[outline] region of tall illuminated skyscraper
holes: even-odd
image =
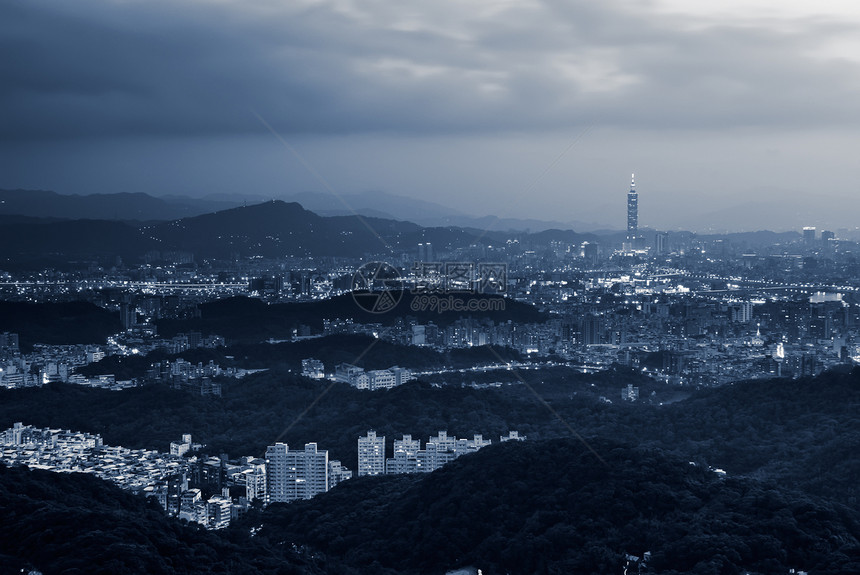
[[[635,174],[631,174],[631,185],[627,197],[627,240],[632,246],[638,233],[638,194],[635,188]]]

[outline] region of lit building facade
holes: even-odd
[[[268,447],[266,453],[266,479],[269,503],[280,502],[288,502],[303,499],[309,499],[318,494],[327,491],[329,487],[328,474],[329,469],[328,450],[318,450],[316,442],[306,444],[303,451],[290,450],[287,444],[277,443]]]
[[[357,474],[359,477],[367,475],[381,475],[385,473],[385,436],[377,437],[376,432],[372,430],[368,432],[367,436],[358,438],[358,461]]]

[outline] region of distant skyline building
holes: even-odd
[[[120,303],[120,319],[123,329],[130,329],[136,325],[137,321],[136,312],[136,308],[134,304],[125,301]]]
[[[0,334],[0,351],[6,351],[14,353],[19,353],[19,335],[15,333],[4,332]]]
[[[635,174],[631,174],[631,183],[627,198],[627,240],[632,246],[638,234],[638,194],[635,187]]]
[[[418,244],[418,261],[424,262],[428,262],[433,261],[434,257],[433,248],[431,242],[423,242]]]
[[[668,243],[669,236],[668,232],[655,232],[654,251],[654,255],[660,256],[661,255],[665,255],[669,251],[668,247],[669,241]]]

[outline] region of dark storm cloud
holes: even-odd
[[[418,10],[400,2],[150,2],[26,0],[0,3],[0,107],[0,133],[5,141],[150,135],[163,136],[230,135],[264,130],[250,110],[256,110],[277,129],[286,133],[429,132],[541,131],[592,123],[623,128],[721,129],[734,126],[767,125],[787,127],[856,125],[858,118],[857,62],[812,56],[824,36],[856,34],[856,30],[821,21],[795,21],[781,29],[736,24],[706,25],[678,16],[658,16],[615,3],[427,3]]]

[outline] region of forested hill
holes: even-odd
[[[184,433],[191,433],[215,454],[227,453],[234,457],[261,453],[278,437],[293,446],[313,441],[354,470],[357,438],[372,428],[392,440],[408,433],[425,441],[441,429],[461,437],[479,433],[493,439],[513,428],[533,439],[570,436],[569,423],[578,433],[655,447],[681,458],[701,460],[735,475],[743,474],[766,479],[860,508],[860,458],[856,457],[860,446],[860,370],[847,374],[832,373],[794,381],[777,379],[741,382],[716,389],[697,390],[664,386],[631,372],[617,371],[587,374],[560,368],[510,372],[510,384],[482,389],[458,385],[431,386],[434,376],[386,391],[372,392],[310,380],[281,368],[235,380],[223,380],[223,397],[213,399],[153,384],[120,392],[58,384],[38,388],[0,390],[0,430],[16,422],[100,433],[107,444],[164,449]],[[600,396],[615,398],[625,384],[639,385],[642,398],[638,403],[599,401]],[[684,401],[671,401],[683,390],[691,396]],[[375,367],[384,367],[384,356],[374,357]],[[456,375],[469,382],[478,375],[465,373]],[[530,384],[524,386],[513,374]]]
[[[52,344],[103,343],[108,336],[116,333],[122,329],[118,313],[109,311],[94,304],[82,301],[41,303],[0,301],[0,332],[10,332],[19,334],[21,347],[26,351],[31,349],[35,343]]]
[[[270,506],[262,517],[264,528],[259,534],[273,544],[280,541],[298,542],[344,560],[365,573],[443,573],[448,569],[472,565],[487,574],[520,573],[622,573],[626,553],[640,557],[652,553],[645,573],[788,573],[791,568],[818,574],[860,572],[860,518],[855,510],[746,478],[726,477],[703,466],[666,456],[659,450],[633,447],[602,440],[590,441],[599,458],[575,439],[499,444],[462,458],[427,476],[368,477],[347,482],[311,501]]]
[[[153,501],[127,493],[94,477],[0,466],[0,575],[35,568],[50,574],[294,574],[393,575],[418,573],[441,574],[454,567],[475,566],[488,575],[503,573],[622,573],[628,554],[641,558],[651,552],[642,573],[681,574],[788,573],[790,568],[817,574],[860,573],[860,516],[854,509],[771,484],[717,473],[706,466],[665,455],[661,450],[591,439],[589,443],[599,458],[575,438],[494,445],[460,459],[429,475],[366,477],[348,481],[313,499],[253,512],[228,530],[213,532],[166,517]],[[263,527],[251,538],[251,529]]]
[[[718,388],[702,389],[685,401],[669,406],[675,408],[662,410],[660,417],[651,417],[642,409],[633,413],[628,423],[633,429],[641,429],[640,423],[650,428],[642,437],[647,440],[657,440],[661,446],[685,457],[704,457],[710,462],[738,474],[747,474],[782,481],[816,495],[829,496],[860,510],[860,456],[860,414],[856,408],[860,403],[860,368],[849,373],[827,372],[818,376],[794,380],[778,379],[739,382]]]
[[[198,526],[168,518],[155,501],[123,491],[107,482],[82,474],[65,474],[0,465],[0,575],[19,573],[35,568],[47,575],[139,575],[206,575],[215,573],[226,575],[307,575],[343,571],[324,568],[311,559],[282,548],[273,548],[250,537],[247,532],[209,532]]]
[[[214,453],[259,454],[277,437],[295,446],[313,440],[354,470],[356,438],[372,428],[392,440],[407,432],[424,439],[440,430],[467,437],[477,432],[493,439],[513,428],[530,437],[524,444],[493,445],[428,476],[360,478],[343,483],[325,496],[277,510],[264,518],[266,539],[259,557],[278,557],[282,542],[305,543],[328,556],[327,566],[344,559],[364,573],[442,573],[441,568],[472,563],[489,573],[619,573],[621,554],[652,552],[651,573],[785,573],[789,567],[817,573],[858,573],[857,527],[860,373],[827,373],[816,378],[741,382],[717,389],[689,390],[689,399],[659,405],[672,390],[621,370],[588,375],[559,368],[520,372],[526,382],[485,389],[414,382],[380,393],[312,381],[279,369],[224,383],[223,398],[202,397],[156,385],[117,392],[58,384],[37,388],[0,391],[0,430],[18,422],[100,433],[108,444],[164,449],[182,433],[191,433]],[[181,554],[201,555],[200,565],[211,565],[233,553],[214,540],[200,543],[196,535],[181,535],[170,521],[97,480],[61,475],[0,475],[0,553],[18,558],[75,556],[118,533],[134,544],[129,555],[155,553],[149,542],[177,537]],[[627,381],[640,386],[643,401],[606,404],[597,397],[616,394]],[[86,502],[87,498],[137,509],[131,516]],[[606,465],[570,436],[571,427],[584,436]],[[724,468],[729,475],[721,480],[708,466]],[[118,555],[119,544],[103,548]],[[34,476],[38,487],[27,487]]]
[[[413,307],[413,303],[419,296],[407,290],[391,292],[399,303],[386,314],[368,312],[359,307],[351,294],[340,295],[324,300],[269,304],[256,298],[244,297],[233,297],[200,304],[200,318],[178,320],[172,319],[162,319],[157,322],[159,335],[172,336],[179,332],[198,331],[208,334],[219,334],[234,342],[259,342],[270,338],[283,339],[291,337],[294,328],[302,324],[311,326],[315,334],[323,330],[323,319],[353,318],[356,323],[380,323],[384,325],[391,325],[406,316],[414,317],[420,322],[432,322],[440,326],[446,326],[458,319],[467,316],[476,319],[490,318],[495,322],[535,323],[547,321],[548,315],[529,304],[510,299],[504,299],[501,308],[489,306],[490,302],[497,297],[485,294],[457,294],[463,310],[473,306],[484,311],[459,311],[449,310],[441,312],[428,308]]]

